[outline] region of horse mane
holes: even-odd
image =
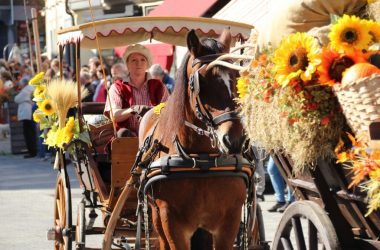
[[[160,114],[160,121],[157,128],[159,134],[163,136],[164,134],[167,139],[172,140],[167,142],[168,143],[172,142],[176,135],[181,138],[184,135],[180,134],[181,129],[180,128],[184,126],[185,116],[185,107],[188,100],[188,97],[186,93],[187,89],[188,82],[187,75],[187,64],[190,57],[190,53],[187,53],[184,58],[178,71],[176,75],[176,80],[173,91],[168,100],[167,99],[167,104]]]
[[[187,93],[188,86],[187,67],[188,62],[190,58],[190,54],[191,53],[187,52],[176,75],[176,82],[174,86],[174,90],[170,96],[165,107],[162,111],[160,115],[160,121],[158,124],[157,131],[161,138],[163,144],[172,143],[176,136],[183,142],[185,141],[190,142],[191,138],[185,135],[184,124],[185,120],[191,117],[186,117],[187,113],[186,108],[189,102],[189,97]],[[212,38],[205,38],[201,40],[203,47],[203,54],[207,55],[212,54],[219,53],[223,51],[225,47],[223,44]]]

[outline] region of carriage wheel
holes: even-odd
[[[76,249],[77,250],[81,250],[85,249],[85,240],[86,226],[85,207],[85,201],[84,199],[78,204],[77,213],[77,219],[75,235]]]
[[[66,229],[71,229],[71,225],[69,225],[71,221],[70,214],[66,211],[71,211],[69,203],[67,201],[67,197],[70,197],[70,189],[65,187],[64,175],[63,172],[58,174],[56,186],[54,212],[55,241],[54,248],[56,250],[72,250],[72,241],[71,232]]]
[[[340,249],[339,243],[334,226],[324,210],[316,203],[311,201],[297,201],[290,205],[283,214],[275,235],[272,249],[285,250],[295,249],[302,250],[317,250],[321,249],[326,250],[336,250]]]

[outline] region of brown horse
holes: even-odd
[[[231,40],[230,32],[226,29],[218,40],[209,38],[199,40],[194,31],[190,31],[187,36],[187,44],[189,52],[185,58],[177,75],[174,91],[159,115],[149,112],[144,116],[140,126],[140,147],[146,146],[146,137],[160,145],[153,155],[153,159],[161,159],[165,156],[172,155],[178,155],[196,162],[191,155],[234,154],[239,154],[244,140],[244,134],[242,125],[236,113],[237,105],[233,99],[237,97],[236,86],[237,71],[221,66],[206,67],[223,53],[229,52]],[[204,171],[198,171],[199,175],[162,179],[151,184],[147,191],[152,211],[153,223],[159,235],[160,249],[174,249],[183,250],[193,248],[190,243],[193,235],[199,228],[208,231],[212,236],[214,248],[219,250],[232,248],[239,229],[242,207],[247,196],[247,189],[244,178],[235,177],[234,173],[214,176],[207,175]]]

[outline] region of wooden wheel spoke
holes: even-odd
[[[56,184],[55,205],[54,212],[55,210],[54,217],[54,222],[56,230],[60,230],[62,232],[58,232],[56,236],[54,247],[55,250],[72,250],[71,243],[71,237],[63,236],[62,231],[67,227],[71,227],[68,224],[68,217],[67,212],[69,211],[66,204],[66,198],[67,192],[70,192],[70,189],[67,190],[63,181],[63,174],[59,172]]]
[[[288,238],[282,237],[280,239],[284,250],[292,250],[294,249],[291,242]]]
[[[58,198],[56,201],[57,210],[58,214],[58,218],[61,219],[62,217],[62,212],[61,205]]]
[[[301,223],[300,217],[293,217],[291,220],[295,236],[296,243],[297,247],[297,249],[302,250],[306,250],[305,237],[304,239],[303,231]]]
[[[310,219],[309,221],[308,219],[308,224],[309,240],[308,238],[309,246],[309,250],[318,250],[318,240],[317,233],[318,233],[316,228]]]

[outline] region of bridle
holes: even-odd
[[[228,121],[235,120],[240,120],[240,118],[237,111],[234,110],[225,112],[215,117],[212,116],[205,108],[201,100],[200,95],[200,71],[206,67],[208,63],[212,62],[218,58],[224,55],[224,53],[218,53],[220,54],[215,54],[198,57],[193,60],[191,67],[193,68],[200,64],[202,65],[192,73],[190,74],[188,83],[189,85],[191,98],[195,112],[196,117],[208,128],[205,130],[187,121],[184,122],[186,126],[192,129],[200,135],[204,135],[210,138],[211,145],[214,149],[218,144],[218,140],[216,132],[216,128],[221,124]]]

